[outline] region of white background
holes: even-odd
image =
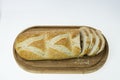
[[[0,4],[2,15],[0,21],[0,72],[0,80],[109,80],[120,79],[120,51],[120,4],[120,0],[3,0]],[[101,30],[106,37],[108,41],[109,45],[109,55],[107,61],[103,67],[97,71],[93,73],[87,74],[36,74],[27,72],[20,68],[15,61],[14,57],[13,56],[13,44],[16,37],[21,31],[29,27],[36,25],[86,25],[94,27]]]

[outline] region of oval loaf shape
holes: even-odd
[[[16,51],[19,56],[27,60],[59,60],[64,59],[75,58],[87,56],[93,56],[97,55],[102,51],[104,50],[105,44],[105,40],[101,32],[98,30],[89,27],[83,26],[85,27],[68,28],[70,27],[62,28],[64,27],[54,28],[55,27],[48,28],[44,28],[30,29],[26,30],[19,34],[15,41],[15,45],[14,46]]]

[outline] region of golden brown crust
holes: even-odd
[[[67,54],[63,53],[52,48],[50,48],[49,47],[47,56],[50,56],[47,58],[52,59],[57,59],[55,60],[59,59],[63,59],[70,58]]]
[[[39,48],[43,51],[45,51],[46,46],[45,43],[44,39],[41,40],[37,41],[36,41],[30,44],[30,46],[33,46]]]
[[[30,60],[39,60],[42,59],[40,60],[44,59],[44,58],[32,53],[32,52],[24,50],[19,52],[19,56],[20,56],[25,59]]]

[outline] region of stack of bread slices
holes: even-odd
[[[88,55],[89,56],[93,56],[98,54],[104,49],[105,45],[105,41],[104,37],[101,32],[101,31],[91,28],[87,27],[81,27],[80,30],[80,34],[81,38],[80,36],[81,40],[81,46],[82,52],[81,50],[80,56]]]

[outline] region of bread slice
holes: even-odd
[[[102,50],[103,52],[103,50],[105,46],[105,41],[104,37],[101,32],[100,30],[96,30],[96,32],[101,41],[101,45],[99,51],[96,53],[99,54]]]
[[[90,49],[89,47],[90,45],[91,40],[90,42],[91,38],[91,37],[89,33],[89,28],[83,27],[81,28],[80,28],[81,42],[81,46],[82,50],[79,56],[81,57],[89,53]]]
[[[91,29],[91,30],[93,34],[94,37],[95,35],[95,43],[93,47],[92,46],[92,50],[88,53],[88,56],[92,56],[96,55],[96,54],[99,50],[100,49],[101,41],[97,34],[95,30]]]

